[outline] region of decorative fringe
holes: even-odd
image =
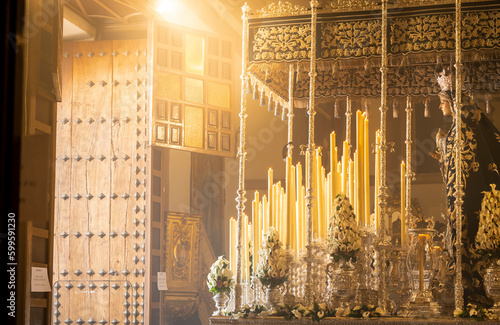
[[[398,110],[396,98],[394,98],[393,101],[393,118],[398,118],[399,116],[399,112]]]
[[[485,102],[486,107],[485,109],[487,115],[492,114],[492,110],[490,100],[491,102],[491,95],[490,93],[486,93],[485,96],[486,104]]]
[[[371,116],[371,112],[369,106],[368,100],[365,96],[364,101],[364,110],[367,118],[370,118]]]
[[[429,108],[429,104],[430,98],[428,97],[425,98],[424,107],[424,117],[428,118],[432,117],[431,116]]]
[[[335,98],[334,105],[334,118],[339,119],[340,117],[338,105],[338,98]]]

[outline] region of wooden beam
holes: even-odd
[[[65,5],[64,8],[64,19],[65,19],[72,23],[84,31],[89,35],[89,37],[94,39],[96,36],[96,27],[85,18],[80,15],[67,5]]]
[[[121,16],[117,13],[111,8],[102,2],[103,1],[98,0],[94,0],[95,3],[99,5],[106,10],[112,15],[118,19],[120,21],[124,23],[125,23],[125,21],[122,16]]]

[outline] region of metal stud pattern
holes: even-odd
[[[69,140],[76,135],[91,138],[98,136],[102,137],[101,132],[112,141],[118,133],[127,132],[127,140],[120,139],[120,143],[111,145],[111,150],[103,150],[97,146],[91,150],[80,148],[78,144],[81,140],[58,145],[61,149],[57,153],[57,163],[67,170],[82,169],[90,170],[107,166],[111,173],[118,166],[129,165],[135,176],[130,182],[131,187],[115,186],[121,182],[112,183],[108,189],[99,187],[85,179],[75,179],[76,183],[86,184],[86,187],[73,186],[61,188],[57,198],[59,205],[73,210],[73,205],[84,206],[106,205],[106,200],[112,206],[126,206],[126,216],[122,224],[110,222],[108,226],[95,226],[90,218],[87,222],[66,222],[58,223],[56,241],[70,247],[76,243],[92,256],[92,249],[107,249],[103,245],[125,245],[125,260],[123,264],[110,263],[106,266],[88,260],[81,263],[76,259],[55,270],[55,278],[70,280],[55,284],[62,288],[61,293],[54,288],[54,324],[114,324],[144,324],[144,261],[146,222],[146,195],[147,141],[148,127],[147,64],[145,49],[115,47],[115,43],[105,49],[100,45],[90,43],[82,47],[75,43],[72,50],[65,51],[65,58],[74,64],[91,65],[99,60],[119,60],[126,73],[112,71],[110,78],[98,73],[81,80],[79,85],[73,81],[73,86],[89,95],[89,102],[73,97],[71,103],[58,111],[57,130],[69,135]],[[99,317],[91,313],[87,315],[78,315],[78,308],[73,308],[68,294],[88,294],[94,290],[123,295],[123,310],[110,311],[109,318]],[[92,94],[120,92],[126,89],[131,94],[121,108],[114,102],[111,111],[98,101],[90,101]],[[59,212],[60,217],[75,218],[75,213]],[[110,302],[97,299],[97,304],[105,304]],[[100,215],[90,215],[93,219],[105,217]],[[127,280],[135,280],[133,288]],[[88,173],[81,173],[85,177],[89,177]],[[58,309],[61,303],[65,309]],[[59,311],[64,311],[63,315],[59,316]]]

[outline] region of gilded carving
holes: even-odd
[[[455,47],[454,32],[454,15],[446,13],[440,14],[430,14],[408,17],[398,17],[394,15],[389,21],[389,54],[401,54],[443,51],[453,51]],[[362,20],[354,19],[350,21],[330,22],[322,22],[318,23],[319,40],[322,44],[318,50],[321,58],[326,59],[359,58],[364,57],[379,57],[381,53],[381,21],[377,19],[369,20]],[[251,32],[252,47],[250,51],[250,62],[271,61],[287,62],[292,61],[308,60],[310,56],[311,41],[310,36],[310,25],[306,24],[298,25],[290,25],[289,21],[283,20],[283,24],[271,27],[257,26],[252,27]],[[500,49],[500,10],[495,10],[464,13],[462,24],[464,30],[462,44],[463,50],[480,49]],[[404,0],[411,3],[415,1]]]
[[[163,303],[164,314],[167,319],[186,319],[190,316],[195,312],[197,308],[199,303],[199,299],[195,296],[184,296],[180,295],[175,297],[170,297],[166,296]]]
[[[463,17],[463,34],[462,43],[463,49],[472,49],[495,48],[500,46],[500,11],[485,11],[481,12],[464,13]]]
[[[191,227],[185,224],[179,223],[174,225],[173,234],[173,256],[172,271],[172,275],[175,280],[188,280],[189,272],[189,267],[191,251]]]
[[[322,26],[321,41],[321,56],[324,58],[362,57],[380,54],[381,36],[381,24],[380,20],[361,20],[363,21],[332,23],[327,23]]]
[[[409,52],[434,51],[437,50],[454,50],[454,25],[452,15],[447,14],[445,15],[429,15],[406,18],[398,18],[392,19],[390,24],[391,30],[390,45],[390,49],[393,54]]]
[[[288,16],[301,15],[308,14],[308,9],[305,7],[297,5],[294,5],[289,2],[283,2],[279,1],[278,4],[272,3],[266,8],[261,9],[256,11],[255,17],[273,17]]]
[[[200,236],[199,233],[200,223],[199,216],[170,213],[167,217],[166,224],[165,253],[165,257],[167,277],[167,281],[169,281],[169,289],[177,290],[181,289],[184,291],[197,291],[197,284],[199,273],[198,267],[199,245]]]
[[[278,26],[268,27],[261,27],[253,31],[253,44],[251,56],[251,61],[286,60],[302,60],[310,57],[311,41],[310,35],[311,31],[310,24],[303,24],[301,25]]]

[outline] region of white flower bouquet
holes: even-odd
[[[362,243],[354,212],[348,198],[343,194],[339,194],[335,199],[333,204],[331,220],[328,229],[327,243],[329,253],[336,262],[343,260],[347,262],[351,261],[356,262],[358,252],[360,251]]]
[[[474,250],[477,255],[483,255],[495,258],[500,258],[500,190],[497,190],[495,184],[490,184],[492,190],[484,192],[484,196],[481,205],[481,209],[479,215],[479,226],[475,241],[475,248]]]
[[[234,286],[235,282],[233,278],[233,272],[229,268],[229,261],[224,258],[223,256],[219,256],[218,260],[211,265],[210,271],[207,277],[207,284],[210,292],[216,294],[225,292],[229,293]]]
[[[275,287],[284,283],[286,280],[289,268],[288,267],[285,255],[285,251],[283,250],[281,241],[279,239],[277,231],[272,227],[270,227],[268,232],[263,235],[263,239],[262,246],[259,252],[261,258],[256,271],[256,275],[263,285],[267,287]]]

